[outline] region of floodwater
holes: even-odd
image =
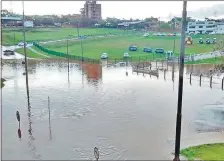
[[[175,72],[175,79],[173,83],[171,76],[171,72],[167,72],[164,81],[164,74],[161,70],[159,78],[152,76],[132,73],[131,67],[102,67],[98,65],[84,64],[82,69],[77,65],[71,64],[69,75],[68,74],[66,64],[46,62],[29,63],[29,81],[30,103],[31,107],[30,111],[28,110],[24,69],[23,65],[3,65],[3,77],[7,80],[2,91],[2,159],[30,160],[43,159],[59,160],[66,159],[70,160],[81,159],[85,159],[94,160],[93,148],[98,147],[100,154],[100,160],[113,159],[170,159],[169,156],[175,147],[170,142],[175,136],[175,127],[177,103],[178,85],[177,72]],[[187,137],[201,132],[220,131],[224,130],[224,94],[221,88],[221,83],[219,79],[214,79],[212,90],[209,86],[209,78],[203,78],[201,88],[199,85],[199,78],[195,77],[192,78],[192,86],[189,82],[189,76],[186,72],[192,67],[187,67],[184,76],[184,81],[182,133],[182,137]],[[17,135],[18,123],[16,117],[16,110],[20,111],[21,119],[21,127],[22,137],[20,140]],[[48,95],[50,99],[50,119],[49,121],[48,99]]]

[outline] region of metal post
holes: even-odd
[[[22,1],[23,16],[23,34],[24,48],[25,62],[25,66],[26,80],[26,90],[27,94],[28,106],[28,110],[30,107],[29,95],[28,80],[28,68],[27,70],[28,66],[27,68],[28,64],[27,59],[26,47],[26,43],[25,28],[25,21],[24,6],[24,1]]]
[[[174,38],[173,41],[173,56],[175,53],[175,41],[176,35],[172,37]],[[173,18],[173,36],[175,32],[175,25],[176,21],[175,23],[175,18]],[[173,63],[174,65],[174,61],[173,59]],[[179,62],[178,61],[178,63],[179,63]]]
[[[68,74],[69,72],[69,59],[68,46],[68,39],[67,41],[67,51],[68,63]]]
[[[164,71],[164,80],[166,80],[166,68]]]
[[[191,84],[192,80],[191,82],[192,74],[193,73],[190,73],[190,86],[192,83]]]
[[[81,51],[82,59],[82,63],[83,61],[83,46],[82,39],[80,39]],[[80,37],[79,28],[79,22],[77,22],[77,26],[78,38]]]
[[[14,33],[14,46],[16,44],[15,41],[15,30]]]
[[[224,88],[224,78],[223,76],[222,83],[222,91]]]
[[[200,87],[201,85],[201,80],[202,74],[200,74]]]
[[[210,78],[210,88],[212,88],[212,75]]]
[[[175,156],[174,160],[179,161],[180,146],[181,132],[181,126],[182,108],[182,104],[183,86],[183,81],[184,63],[185,45],[185,30],[186,22],[187,10],[186,12],[187,5],[187,1],[184,1],[183,4],[182,21],[182,26],[181,41],[180,58],[179,78],[179,82],[178,97],[177,118],[176,119],[176,130],[175,147]]]

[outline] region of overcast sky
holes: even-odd
[[[130,19],[130,18],[137,19],[143,19],[150,16],[157,17],[161,17],[161,20],[166,20],[173,16],[181,16],[183,1],[169,1],[171,2],[165,1],[98,1],[98,3],[102,4],[102,18],[111,17]],[[24,1],[25,7],[25,15],[31,15],[35,14],[39,15],[52,14],[72,14],[74,13],[79,14],[79,11],[83,6],[85,2],[83,1]],[[211,17],[215,16],[224,18],[224,1],[188,1],[187,9],[188,11],[188,16],[194,17],[198,19],[206,17]],[[6,9],[10,10],[11,9],[17,13],[22,13],[22,1],[3,1],[2,4],[2,9]]]

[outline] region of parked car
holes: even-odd
[[[137,51],[137,46],[131,46],[133,45],[129,46],[129,51]]]
[[[166,35],[168,36],[172,36],[174,35],[170,33],[168,34]]]
[[[145,37],[149,37],[149,35],[150,34],[146,33],[142,36]]]
[[[161,33],[161,36],[166,36],[166,34],[165,33]]]
[[[167,59],[169,59],[173,57],[173,51],[167,51],[166,53],[167,57],[166,55]]]
[[[155,51],[155,53],[162,53],[163,54],[165,52],[163,48],[156,48]]]
[[[152,53],[152,48],[144,47],[143,49],[143,53],[144,52]]]
[[[15,51],[13,50],[4,50],[3,53],[3,55],[7,56],[14,55],[15,55]]]
[[[128,53],[126,53],[128,52],[124,53],[123,58],[129,58],[130,57]]]
[[[102,53],[101,58],[102,59],[108,59],[108,54],[106,53]]]
[[[201,37],[199,40],[199,44],[203,44],[203,39]]]
[[[162,36],[162,34],[161,33],[157,33],[156,36]]]
[[[24,46],[24,42],[23,41],[19,43],[18,42],[18,46]],[[25,42],[25,45],[27,45],[27,42]]]
[[[213,38],[213,39],[212,43],[215,44],[216,42],[216,38]]]
[[[211,44],[211,42],[209,38],[206,39],[206,44]]]

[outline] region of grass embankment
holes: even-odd
[[[26,31],[26,38],[27,42],[39,41],[56,40],[68,38],[70,38],[78,35],[77,33],[77,29],[75,28],[31,28]],[[5,46],[17,44],[22,41],[23,41],[23,33],[21,28],[3,28],[2,31],[2,45],[6,45]],[[94,28],[80,28],[80,35],[93,35],[109,33],[116,34],[121,34],[126,32],[127,31],[116,29]]]
[[[163,48],[167,51],[173,51],[173,37],[164,36],[164,37],[151,36],[146,38],[141,35],[130,35],[128,36],[111,37],[99,39],[88,39],[83,40],[83,49],[84,57],[87,57],[96,59],[100,59],[100,55],[105,52],[109,54],[109,59],[121,59],[124,52],[128,52],[130,56],[134,59],[139,59],[139,56],[143,57],[147,57],[148,61],[154,58],[160,58],[165,56],[165,54],[145,53],[142,51],[144,47],[150,47],[154,49],[157,48]],[[202,44],[198,44],[199,37],[194,38],[194,45],[187,45],[185,50],[186,54],[211,52],[213,49],[213,45]],[[62,52],[66,51],[67,43],[65,42],[56,42],[58,43],[44,44],[44,47],[57,51]],[[81,55],[81,49],[79,41],[69,41],[69,53],[75,55]],[[176,42],[175,55],[178,55],[180,48],[180,37],[176,37]],[[138,46],[138,51],[134,51],[132,52],[128,51],[128,47],[131,45],[135,45]],[[217,41],[223,37],[220,36],[216,36]],[[207,37],[213,38],[215,36],[208,35]]]
[[[188,160],[192,160],[196,159],[203,160],[224,160],[224,143],[219,143],[215,144],[208,144],[192,147],[182,150],[181,149],[181,154],[186,157],[187,157]]]
[[[31,48],[33,49],[39,53],[41,54],[36,54],[38,53],[34,52],[28,48],[26,49],[27,55],[27,57],[31,58],[46,59],[53,58],[57,58],[57,59],[62,57],[59,57],[47,54],[44,52],[40,50],[34,46]],[[20,49],[16,49],[15,51],[23,55],[24,55],[24,49],[22,48],[18,48]],[[42,54],[44,55],[39,55]],[[47,56],[42,56],[45,55]]]
[[[223,60],[222,62],[222,58],[224,61],[224,58],[218,57],[214,58],[210,58],[201,60],[199,60],[192,62],[185,62],[185,64],[223,64],[224,62]]]

